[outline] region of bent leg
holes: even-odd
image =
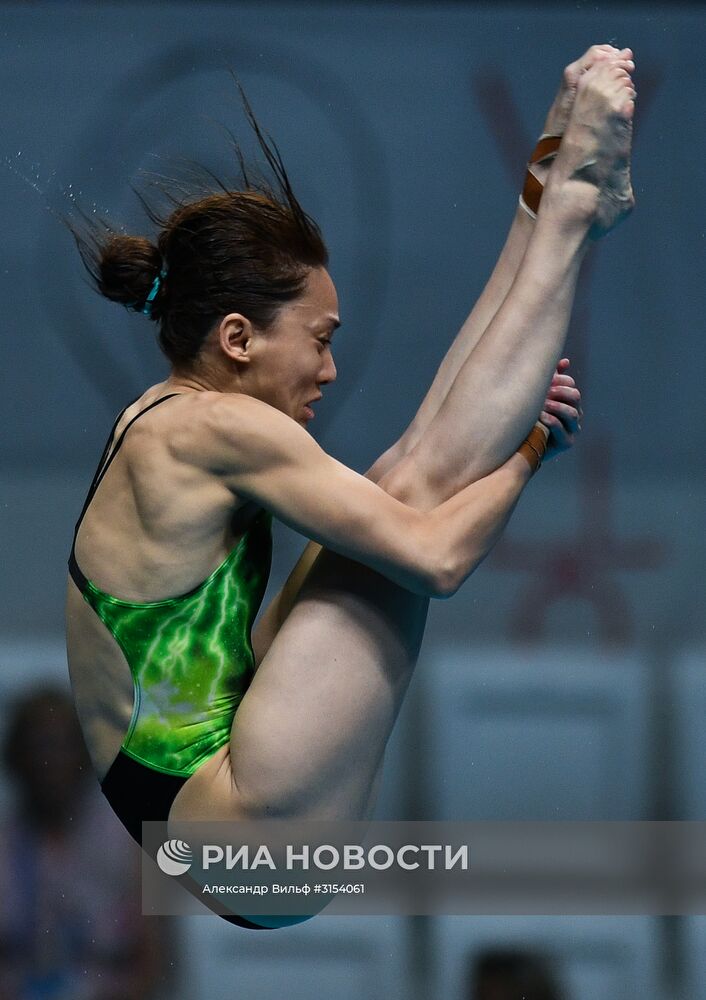
[[[231,816],[244,807],[248,815],[353,819],[362,817],[369,806],[370,791],[420,647],[427,604],[371,571],[324,550],[308,575],[291,611],[278,632],[236,714],[232,731],[229,779],[234,793]],[[469,449],[465,433],[468,407],[479,407],[478,388],[488,391],[472,370],[462,369],[418,446],[380,480],[387,490],[422,508],[440,503],[478,473],[486,462],[500,463],[519,442],[538,411],[563,340],[586,234],[562,214],[568,202],[557,188],[553,204],[561,238],[551,226],[552,214],[544,213],[545,225],[537,226],[514,286],[476,349],[485,373],[497,373],[498,381],[491,384],[506,420],[497,421],[498,403],[479,453]],[[580,134],[563,159],[569,177]],[[581,215],[589,195],[593,206],[596,196],[578,187]],[[482,426],[488,414],[478,412]]]
[[[511,289],[522,263],[535,227],[535,221],[518,205],[509,233],[494,269],[480,296],[447,352],[431,385],[412,421],[399,440],[379,458],[368,474],[376,482],[414,448],[418,445],[449,394],[459,373],[493,321]],[[568,125],[580,77],[594,64],[607,60],[626,68],[633,66],[631,49],[619,50],[609,44],[593,46],[578,59],[565,68],[559,88],[546,117],[543,128],[543,134],[562,136]],[[549,163],[543,163],[532,168],[543,186],[551,169]],[[466,426],[472,430],[473,425],[469,420]]]
[[[503,464],[524,439],[539,413],[565,340],[580,267],[586,248],[586,225],[582,219],[562,218],[563,205],[558,212],[546,214],[537,224],[510,292],[474,348],[462,364],[448,392],[432,417],[430,408],[418,423],[415,435],[426,421],[426,428],[412,448],[403,439],[396,448],[382,457],[367,474],[390,494],[412,506],[428,511]],[[262,620],[254,637],[256,658],[259,663],[285,622],[320,548],[312,543]]]
[[[490,362],[507,355],[509,348],[495,328],[492,337],[484,337],[514,285],[535,229],[535,221],[518,206],[508,235],[498,260],[482,293],[445,355],[429,389],[412,421],[399,440],[383,453],[366,474],[373,482],[381,482],[388,491],[410,503],[434,506],[435,490],[412,496],[403,483],[417,472],[421,477],[437,469],[436,458],[441,447],[442,467],[436,472],[442,499],[448,499],[448,474],[451,457],[445,454],[445,437],[449,427],[453,435],[462,426],[465,443],[465,462],[459,463],[463,475],[458,480],[458,489],[498,467],[507,456],[508,442],[519,440],[511,427],[504,441],[496,439],[485,423],[487,412],[494,413],[493,385],[486,385],[478,361]],[[594,64],[608,60],[626,68],[630,66],[631,49],[619,50],[610,45],[594,45],[577,60],[565,68],[559,88],[545,119],[543,133],[563,135],[569,121],[580,77]],[[260,663],[293,605],[302,584],[320,551],[320,545],[310,543],[283,588],[260,618],[252,636],[256,662]],[[545,185],[550,168],[546,164],[534,169]],[[512,372],[504,371],[496,384],[513,384]],[[453,402],[438,420],[439,412],[453,391]],[[474,350],[485,339],[483,350],[471,360]],[[543,253],[542,246],[533,248],[535,259]]]
[[[428,601],[402,589],[369,569],[324,550],[304,584],[296,602],[261,665],[235,717],[231,742],[234,778],[239,789],[262,815],[291,815],[329,819],[356,819],[366,815],[373,783],[416,662],[425,626]]]

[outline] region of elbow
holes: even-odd
[[[445,600],[451,597],[457,592],[465,578],[469,574],[462,574],[458,565],[454,559],[440,563],[435,569],[430,581],[429,596],[435,599]]]
[[[427,530],[421,537],[416,549],[415,568],[415,580],[411,589],[425,598],[434,599],[446,599],[454,595],[463,581],[459,559],[459,554],[437,530]],[[432,528],[428,521],[424,528]]]
[[[461,539],[455,536],[449,537],[447,533],[442,534],[433,525],[433,530],[423,536],[419,548],[416,562],[417,574],[416,586],[412,588],[425,597],[444,600],[454,596],[467,578],[476,568],[485,556],[482,537]]]
[[[435,570],[433,582],[433,592],[429,596],[438,599],[445,600],[455,595],[466,580],[475,570],[483,560],[485,553],[477,552],[469,559],[461,560],[458,556],[450,558],[440,564]]]
[[[429,599],[443,599],[452,596],[454,582],[448,574],[441,568],[429,565],[418,568],[413,581],[408,584],[409,589],[420,596]]]
[[[437,600],[445,600],[451,597],[456,593],[460,586],[460,583],[444,580],[439,580],[434,586],[427,596]]]

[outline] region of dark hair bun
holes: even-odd
[[[232,141],[244,186],[237,190],[225,184],[203,167],[187,180],[151,181],[164,203],[154,207],[137,189],[133,189],[155,230],[154,240],[128,234],[94,211],[89,214],[74,204],[80,221],[65,218],[93,284],[103,296],[148,315],[159,324],[159,345],[172,365],[187,369],[196,361],[209,334],[222,317],[235,310],[246,316],[257,330],[269,330],[285,303],[295,300],[305,289],[309,270],[328,266],[328,253],[319,228],[297,201],[276,144],[264,136],[241,87],[240,91],[246,115],[274,179],[272,184],[258,167],[252,179],[240,146]]]
[[[138,310],[142,309],[153,286],[154,281],[163,266],[161,255],[157,247],[146,238],[123,235],[114,235],[103,245],[98,263],[97,274],[99,292],[109,299]],[[150,316],[154,319],[159,319],[161,292],[161,288],[151,304]]]

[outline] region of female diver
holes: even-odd
[[[452,595],[496,542],[544,450],[562,451],[578,431],[580,395],[560,358],[581,262],[591,242],[614,227],[633,207],[629,167],[634,100],[632,52],[596,45],[567,69],[544,128],[553,139],[538,148],[508,239],[487,287],[452,345],[408,431],[363,477],[326,455],[305,430],[322,389],[336,377],[330,342],[340,317],[320,232],[296,201],[278,154],[263,138],[246,104],[249,117],[278,182],[278,191],[249,184],[178,205],[161,225],[157,243],[108,231],[77,241],[101,294],[146,313],[159,325],[160,344],[172,366],[166,381],[150,387],[124,409],[115,422],[75,530],[67,595],[67,646],[72,685],[88,749],[108,802],[139,843],[142,820],[228,820],[267,817],[359,819],[371,814],[385,748],[419,651],[429,598]],[[268,578],[272,515],[313,540],[282,590],[250,634]],[[539,412],[542,422],[519,447]]]

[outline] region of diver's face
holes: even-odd
[[[310,270],[303,294],[282,307],[271,327],[262,332],[254,332],[249,350],[250,358],[247,376],[247,391],[287,414],[304,427],[315,417],[312,406],[321,396],[321,387],[335,381],[336,369],[332,355],[331,338],[336,327],[340,325],[336,290],[328,273],[323,267]]]

